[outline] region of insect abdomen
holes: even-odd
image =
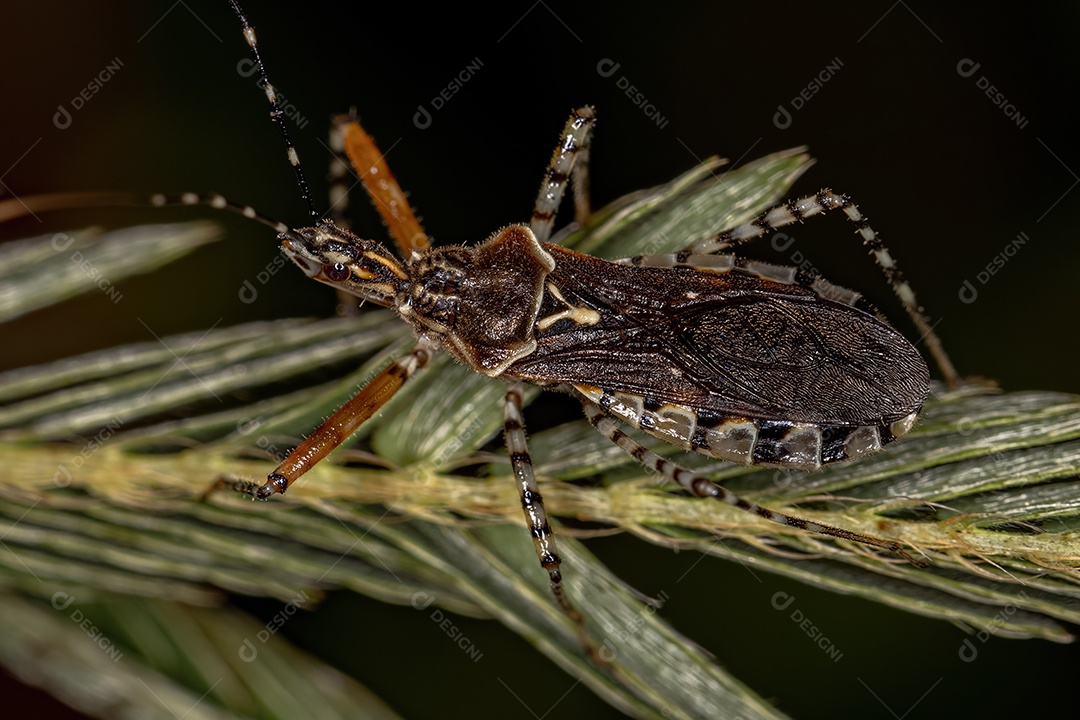
[[[623,393],[607,393],[593,386],[573,385],[576,391],[622,421],[677,446],[709,456],[746,465],[759,465],[804,470],[815,470],[826,464],[852,459],[874,452],[909,431],[917,418],[918,410],[895,422],[853,426],[823,425],[700,413],[692,408],[666,403],[650,403],[647,397]]]
[[[874,452],[911,429],[927,395],[930,375],[920,355],[900,333],[871,314],[796,283],[783,283],[743,269],[653,268],[614,264],[561,249],[552,252],[557,266],[547,277],[548,292],[540,310],[536,350],[508,368],[508,374],[540,384],[569,386],[613,416],[680,447],[737,463],[808,469]]]

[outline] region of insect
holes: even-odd
[[[521,392],[526,382],[575,396],[592,426],[647,467],[697,496],[721,501],[787,526],[882,548],[912,560],[897,542],[808,521],[758,506],[650,451],[619,428],[621,422],[688,450],[741,464],[807,470],[869,454],[910,431],[929,390],[929,371],[919,352],[857,293],[797,270],[738,258],[726,251],[780,227],[837,209],[852,220],[932,351],[948,381],[957,377],[891,256],[850,199],[827,190],[788,203],[678,253],[605,261],[546,242],[567,187],[572,184],[577,220],[586,220],[588,155],[595,113],[586,106],[571,113],[545,173],[530,223],[506,226],[478,245],[432,248],[372,139],[349,117],[337,123],[344,150],[361,176],[402,252],[401,256],[322,217],[313,200],[260,54],[254,30],[238,3],[232,0],[313,223],[297,229],[275,224],[283,252],[309,277],[359,298],[392,309],[416,331],[417,344],[411,352],[387,366],[270,472],[265,482],[232,485],[263,500],[286,489],[369,419],[440,350],[482,375],[506,380],[504,435],[514,477],[541,567],[548,573],[554,597],[589,649],[582,617],[563,591],[561,562],[527,447]],[[231,207],[222,197],[182,196],[183,203]]]
[[[262,499],[285,490],[372,415],[440,349],[481,374],[506,380],[504,438],[540,565],[548,572],[555,599],[585,637],[581,617],[563,592],[560,560],[527,447],[522,411],[522,386],[526,382],[577,396],[591,425],[642,463],[697,496],[713,498],[789,526],[882,547],[909,558],[898,543],[814,523],[757,506],[644,448],[618,427],[619,421],[689,450],[738,463],[808,470],[871,453],[911,430],[929,390],[929,372],[919,352],[856,293],[804,273],[718,253],[776,228],[837,208],[851,219],[951,380],[956,376],[888,251],[850,200],[827,190],[777,207],[756,219],[675,254],[605,261],[546,243],[567,184],[573,178],[578,219],[587,216],[586,175],[593,110],[587,107],[572,112],[546,171],[529,225],[509,225],[476,246],[431,247],[371,140],[352,120],[341,125],[346,149],[361,176],[373,167],[382,181],[373,194],[406,258],[321,218],[312,200],[259,53],[254,31],[237,2],[233,2],[315,225],[281,232],[282,250],[311,278],[394,311],[413,328],[419,341],[411,353],[391,364],[302,443],[258,486],[245,488]]]

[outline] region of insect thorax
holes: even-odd
[[[499,375],[506,367],[535,350],[534,328],[543,295],[545,278],[555,267],[554,261],[526,226],[514,225],[500,230],[485,242],[473,248],[458,246],[440,248],[413,257],[406,268],[411,282],[408,291],[398,296],[395,306],[401,315],[415,327],[419,335],[440,344],[452,355],[478,372],[491,376]]]

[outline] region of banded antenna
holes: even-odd
[[[309,213],[316,226],[322,222],[322,214],[317,210],[310,190],[302,170],[298,153],[288,134],[283,111],[280,105],[275,89],[269,81],[265,67],[258,49],[255,31],[236,0],[228,0],[241,23],[245,39],[249,47],[260,76],[259,81],[271,106],[270,118],[277,125],[286,148],[287,159],[293,168]]]

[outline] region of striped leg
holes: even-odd
[[[343,229],[351,229],[347,214],[349,203],[348,195],[350,183],[348,172],[350,162],[345,150],[343,126],[336,117],[331,119],[328,140],[328,144],[332,154],[328,176],[330,205],[327,215],[334,224]]]
[[[587,176],[590,134],[596,118],[592,107],[586,106],[572,112],[567,122],[545,173],[535,204],[530,226],[539,241],[544,242],[550,237],[552,226],[568,181],[572,174],[575,203],[575,219],[579,224],[586,221],[590,213]]]
[[[348,217],[350,178],[349,173],[350,161],[346,152],[343,125],[339,116],[331,119],[328,141],[328,145],[332,153],[328,175],[330,204],[326,215],[337,227],[351,231],[351,223]],[[339,288],[335,288],[338,314],[351,317],[359,315],[363,302],[357,302],[357,297]],[[340,116],[345,119],[352,116]]]
[[[580,641],[594,660],[601,662],[598,649],[586,636],[583,617],[565,595],[560,567],[561,561],[536,480],[532,462],[527,447],[522,411],[522,382],[509,383],[505,399],[504,422],[504,437],[526,520],[529,526],[535,549],[541,565],[549,574],[551,589],[560,608],[575,624]]]
[[[586,417],[598,431],[645,466],[661,474],[670,481],[677,484],[699,497],[710,497],[759,516],[776,523],[808,531],[882,548],[896,553],[914,565],[924,567],[925,563],[914,559],[904,550],[900,543],[825,525],[773,511],[745,500],[704,477],[687,470],[647,449],[620,430],[616,421],[606,415],[600,407],[585,400],[583,406]]]
[[[588,127],[585,137],[580,141],[577,160],[574,166],[571,178],[574,207],[574,222],[580,226],[585,224],[591,215],[591,200],[589,180],[590,172],[590,165],[591,129],[595,122],[593,118]],[[588,108],[591,112],[593,108]]]
[[[954,387],[960,384],[960,378],[917,300],[913,291],[897,266],[895,261],[865,217],[848,197],[826,188],[813,195],[791,201],[767,211],[751,221],[720,233],[712,238],[684,249],[675,255],[677,263],[694,254],[711,254],[743,244],[776,229],[831,210],[841,209],[856,226],[864,245],[874,257],[891,287],[925,340],[928,348],[947,383]]]
[[[276,493],[284,493],[291,484],[342,443],[364,422],[375,414],[414,374],[427,365],[433,350],[426,345],[418,345],[410,354],[394,361],[360,389],[356,395],[339,409],[287,456],[267,478],[267,482],[259,487],[231,487],[249,493],[260,499],[265,499]]]

